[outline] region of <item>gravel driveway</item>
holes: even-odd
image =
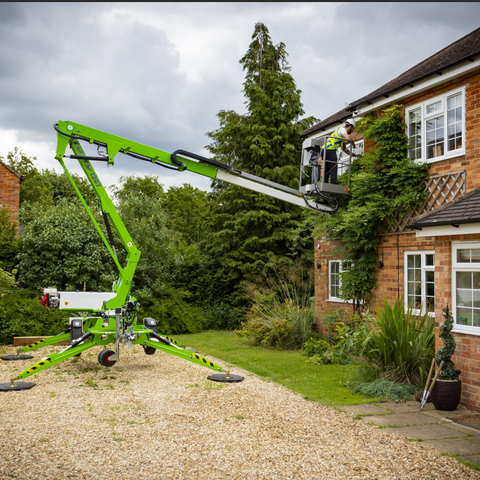
[[[181,480],[272,479],[346,479],[432,479],[445,480],[480,479],[480,473],[460,464],[453,458],[442,456],[430,447],[408,441],[332,408],[309,401],[281,386],[267,382],[239,368],[230,368],[232,373],[246,376],[244,382],[228,384],[208,381],[207,376],[216,372],[162,352],[148,357],[138,345],[130,349],[122,348],[119,362],[111,368],[100,367],[96,358],[99,347],[24,380],[37,383],[31,390],[0,392],[0,479],[109,479],[177,479]],[[0,362],[0,383],[6,383],[22,369],[60,347],[48,347],[32,353],[35,359],[20,361]],[[1,355],[15,353],[14,347],[2,349]],[[224,367],[226,362],[209,357]]]

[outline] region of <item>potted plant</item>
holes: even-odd
[[[442,370],[439,375],[431,393],[431,399],[433,404],[437,410],[444,410],[449,411],[454,410],[459,406],[461,395],[461,381],[459,378],[460,371],[455,369],[455,365],[451,358],[455,352],[456,346],[455,340],[451,333],[453,326],[453,317],[447,305],[443,310],[444,323],[440,328],[440,337],[445,345],[437,352],[436,359],[438,366],[442,361],[444,362]]]

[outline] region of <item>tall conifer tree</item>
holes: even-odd
[[[206,147],[218,161],[263,178],[298,189],[299,162],[302,142],[300,133],[318,120],[313,117],[299,120],[304,111],[296,84],[290,72],[284,43],[273,45],[267,27],[257,22],[247,54],[240,61],[246,74],[243,86],[246,99],[246,113],[240,114],[233,111],[219,111],[220,128],[207,134],[213,142]],[[241,280],[258,280],[261,273],[268,272],[269,267],[312,255],[313,246],[309,231],[300,227],[309,212],[301,208],[240,187],[218,182],[213,185],[217,205],[212,214],[211,226],[213,233],[206,247],[218,261],[219,281],[229,283],[234,289]]]

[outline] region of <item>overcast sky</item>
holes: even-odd
[[[239,61],[247,51],[257,21],[266,24],[274,44],[285,43],[292,74],[300,91],[306,115],[324,119],[377,88],[480,26],[480,2],[346,3],[281,2],[187,3],[43,3],[1,2],[0,7],[0,157],[5,157],[16,145],[27,157],[37,157],[37,168],[62,171],[54,157],[57,138],[52,125],[60,120],[70,120],[170,152],[179,148],[208,156],[204,147],[210,143],[206,133],[219,128],[217,114],[222,110],[245,111],[243,89],[244,73]],[[210,181],[198,175],[174,172],[118,154],[113,169],[96,162],[95,166],[104,186],[117,183],[119,176],[157,174],[166,188],[187,183],[204,190],[209,189]],[[80,172],[78,164],[70,162],[72,172]]]

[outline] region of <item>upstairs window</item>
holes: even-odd
[[[465,117],[464,98],[464,88],[425,101],[406,110],[407,132],[410,147],[409,158],[417,160],[425,160],[429,162],[441,160],[464,153],[464,121]]]

